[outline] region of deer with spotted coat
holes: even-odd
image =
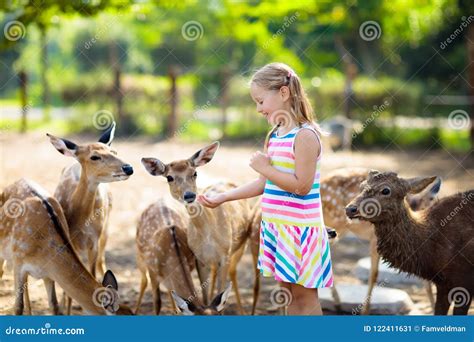
[[[115,121],[111,126],[103,133],[98,142],[84,145],[80,145],[68,140],[47,134],[53,146],[63,155],[75,159],[76,163],[64,169],[54,195],[62,206],[68,223],[71,240],[78,253],[91,272],[94,277],[96,272],[103,273],[105,265],[105,248],[107,237],[107,228],[112,205],[111,200],[111,194],[106,183],[127,180],[133,173],[133,167],[117,157],[117,152],[110,147],[114,137]],[[71,302],[67,302],[67,313],[70,313]]]
[[[35,183],[22,179],[5,188],[0,197],[0,275],[5,260],[11,262],[13,267],[15,300],[14,311],[16,315],[23,315],[27,291],[27,281],[28,275],[44,280],[50,306],[53,310],[53,314],[58,313],[58,305],[54,291],[54,282],[58,283],[65,291],[69,295],[81,305],[85,313],[98,315],[113,314],[132,314],[131,310],[127,307],[118,303],[118,284],[112,272],[107,271],[104,276],[103,282],[99,283],[84,266],[72,245],[68,232],[67,222],[60,204]]]
[[[211,209],[201,206],[196,200],[197,187],[196,183],[197,173],[196,169],[208,163],[212,159],[218,148],[219,143],[215,142],[198,151],[187,159],[179,160],[166,164],[155,158],[142,158],[142,163],[150,174],[154,176],[164,176],[167,180],[172,197],[185,207],[189,218],[189,226],[187,230],[187,239],[189,247],[195,256],[198,274],[201,283],[204,306],[209,304],[208,298],[214,294],[214,280],[217,279],[217,292],[222,294],[228,276],[230,276],[235,294],[239,311],[244,313],[239,292],[237,280],[237,266],[243,254],[250,232],[251,210],[247,201],[242,200],[226,203],[215,209]],[[202,191],[206,193],[215,192],[222,192],[237,186],[230,183],[219,183],[206,188]],[[203,284],[209,284],[209,279],[211,286],[204,287]]]

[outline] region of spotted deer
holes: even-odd
[[[187,231],[189,224],[189,219],[187,213],[181,206],[176,205],[175,200],[169,200],[162,198],[150,205],[142,214],[138,222],[136,238],[137,256],[137,265],[141,273],[141,283],[135,313],[138,313],[149,278],[151,283],[154,312],[159,315],[161,308],[160,284],[164,284],[169,292],[171,303],[174,303],[171,294],[172,289],[185,296],[196,308],[198,304],[196,293],[191,276],[191,272],[195,266],[195,258],[188,245]]]
[[[98,315],[111,314],[131,314],[131,310],[127,307],[118,303],[117,289],[118,285],[112,272],[106,271],[103,282],[99,283],[85,267],[79,258],[72,244],[68,234],[67,222],[60,204],[37,185],[32,182],[22,179],[5,188],[1,195],[0,248],[1,266],[5,260],[11,262],[13,267],[15,296],[14,313],[22,316],[24,309],[24,299],[28,275],[44,280],[50,305],[58,307],[54,302],[54,282],[58,283],[65,291],[69,295],[80,304],[85,313]]]
[[[133,173],[133,167],[117,157],[117,152],[110,147],[114,137],[115,122],[104,132],[97,143],[80,145],[68,140],[47,134],[52,144],[64,156],[75,158],[76,163],[64,169],[54,195],[62,206],[68,223],[70,236],[73,244],[82,259],[94,277],[97,270],[101,275],[104,271],[105,259],[105,248],[107,237],[107,228],[111,205],[111,196],[106,183],[127,180]],[[67,312],[70,312],[70,303],[68,303]]]
[[[243,313],[237,281],[237,265],[243,254],[250,231],[250,208],[247,200],[242,200],[225,203],[214,210],[201,206],[196,200],[196,194],[198,190],[196,184],[197,173],[196,169],[208,163],[212,159],[218,148],[219,143],[215,142],[198,151],[187,159],[179,160],[166,164],[155,158],[143,158],[142,163],[150,174],[154,176],[162,176],[167,179],[170,191],[173,198],[185,206],[190,221],[187,233],[189,247],[197,259],[197,272],[202,285],[208,283],[210,276],[217,279],[217,291],[222,293],[229,274],[236,297],[239,312]],[[218,192],[219,193],[235,187],[232,183],[219,183],[208,187],[203,190],[204,193]],[[214,282],[211,278],[210,292],[209,287],[203,288],[203,299],[204,305],[208,305],[208,297],[214,293]]]
[[[376,248],[377,240],[371,222],[361,221],[349,221],[345,215],[345,207],[356,195],[359,189],[359,185],[368,177],[369,170],[364,168],[342,168],[327,174],[321,181],[321,196],[323,211],[324,222],[326,226],[334,227],[337,232],[338,237],[342,237],[351,232],[361,239],[370,241],[370,249],[371,265],[370,274],[368,282],[368,293],[361,312],[367,315],[370,311],[370,300],[373,289],[377,281],[380,256]],[[419,210],[427,207],[433,203],[440,188],[441,182],[439,176],[432,185],[419,194],[410,195],[407,199],[414,210]],[[337,307],[340,311],[340,298],[335,285],[331,289]],[[259,229],[261,218],[261,212],[259,211],[254,219],[253,228],[253,232]],[[430,284],[426,282],[426,286],[430,301],[434,301]]]
[[[445,315],[454,301],[454,315],[467,315],[474,293],[474,222],[474,189],[442,198],[427,208],[418,212],[412,211],[406,198],[410,194],[417,194],[435,181],[437,177],[419,177],[407,179],[399,177],[395,172],[379,172],[374,170],[369,172],[367,180],[362,183],[358,194],[346,207],[347,218],[372,222],[377,240],[377,249],[380,254],[391,266],[433,282],[437,288],[435,310],[435,315]]]

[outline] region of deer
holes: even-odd
[[[407,195],[416,194],[423,190],[437,178],[433,177],[400,178],[396,172],[381,172],[374,170],[369,172],[367,180],[361,184],[359,194],[346,206],[346,214],[349,219],[357,219],[372,222],[377,240],[377,251],[391,266],[434,283],[437,288],[434,315],[446,315],[453,301],[454,303],[453,315],[467,315],[474,292],[474,225],[474,190],[469,190],[441,198],[426,209],[416,212],[411,209],[407,200]]]
[[[118,285],[115,277],[110,270],[105,273],[102,283],[98,282],[83,264],[73,246],[68,233],[67,222],[61,206],[56,199],[51,196],[37,184],[31,181],[21,179],[5,188],[1,195],[0,248],[0,257],[2,266],[5,260],[11,262],[13,266],[15,295],[14,311],[15,315],[22,315],[24,311],[24,301],[28,275],[44,280],[49,300],[51,306],[54,299],[54,282],[58,283],[68,295],[78,302],[87,314],[101,315],[132,314],[131,309],[118,303]]]
[[[333,227],[337,232],[337,237],[344,237],[347,233],[351,232],[356,235],[359,239],[370,241],[370,248],[371,266],[368,287],[367,299],[364,303],[360,313],[367,315],[370,311],[370,300],[374,287],[377,282],[380,256],[376,248],[377,240],[371,223],[364,221],[350,221],[346,219],[345,212],[345,206],[354,198],[358,191],[360,183],[366,180],[370,169],[363,168],[340,168],[329,173],[321,179],[321,196],[324,221],[326,228]],[[433,184],[421,193],[417,194],[409,195],[408,199],[413,210],[419,210],[432,204],[440,190],[441,178],[438,177]],[[259,210],[253,220],[253,231],[258,232],[261,220],[261,213]],[[330,288],[337,308],[340,312],[340,298],[335,286]],[[428,281],[425,285],[431,302],[435,302],[431,291],[431,285]],[[334,238],[330,231],[328,231],[329,238]],[[332,239],[334,244],[337,240]],[[258,239],[258,235],[254,239]]]
[[[97,272],[103,274],[105,262],[105,248],[107,237],[107,227],[112,204],[111,195],[106,183],[127,180],[133,173],[133,167],[117,157],[117,152],[110,147],[114,137],[116,125],[114,121],[109,128],[104,132],[96,143],[80,145],[66,139],[47,134],[51,143],[59,152],[65,156],[74,158],[76,162],[62,171],[61,178],[54,194],[62,207],[68,223],[70,237],[74,246],[82,259],[88,267],[94,277]],[[66,312],[70,313],[71,303],[68,299]]]
[[[162,304],[160,290],[160,283],[165,284],[173,304],[171,288],[190,299],[194,306],[198,307],[197,299],[191,275],[195,265],[195,257],[188,245],[187,228],[189,224],[189,219],[184,209],[165,199],[161,198],[145,209],[140,218],[137,227],[136,240],[137,254],[137,266],[141,273],[141,281],[139,294],[134,314],[138,314],[149,277],[151,283],[154,313],[159,316]]]
[[[244,313],[241,302],[237,280],[237,266],[243,254],[251,228],[251,210],[247,200],[242,200],[225,203],[218,208],[212,209],[201,206],[196,200],[198,190],[196,184],[197,173],[196,169],[211,161],[219,146],[219,142],[215,142],[199,150],[187,159],[177,160],[167,164],[155,158],[142,158],[141,162],[149,173],[154,176],[162,176],[167,179],[171,196],[185,207],[189,218],[189,226],[187,232],[188,244],[196,259],[197,271],[201,284],[206,284],[212,274],[210,292],[208,287],[203,288],[202,295],[204,305],[208,305],[208,297],[214,293],[214,280],[217,279],[217,293],[223,292],[228,275],[231,279],[240,313]],[[205,193],[222,192],[236,187],[233,183],[222,182],[210,186],[201,191]]]
[[[190,300],[190,297],[184,298],[177,294],[174,290],[171,292],[174,302],[178,309],[178,313],[189,316],[196,315],[208,316],[213,315],[221,315],[224,309],[230,294],[231,284],[229,284],[225,290],[217,295],[212,301],[210,305],[204,305],[201,303],[195,304],[194,301]]]

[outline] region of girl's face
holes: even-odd
[[[279,90],[268,90],[261,87],[254,83],[252,83],[250,89],[252,99],[256,102],[257,108],[257,112],[263,115],[272,127],[275,123],[275,116],[282,111],[289,111],[289,90],[285,85]]]

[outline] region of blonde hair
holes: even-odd
[[[316,122],[313,110],[306,93],[299,78],[292,68],[283,63],[270,63],[257,70],[252,77],[250,83],[253,83],[262,88],[268,90],[280,90],[281,87],[286,86],[288,87],[290,96],[290,113],[294,121],[300,126],[306,123],[312,126],[320,136],[326,134]],[[265,142],[265,147],[267,144],[270,136],[279,126],[278,122],[270,131],[267,135]]]

